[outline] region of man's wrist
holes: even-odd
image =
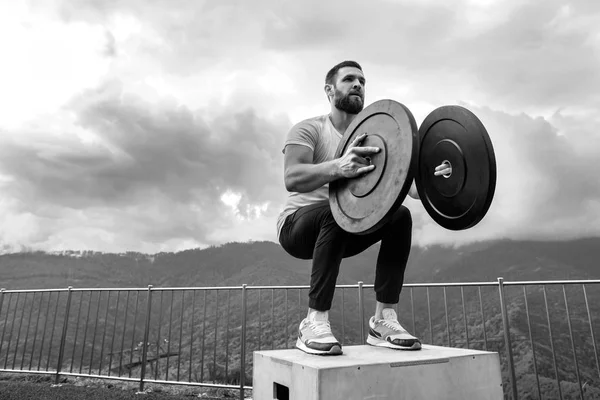
[[[329,176],[333,178],[332,181],[338,179],[342,177],[341,169],[338,163],[338,159],[333,159],[335,160],[331,160],[328,166],[329,170]]]

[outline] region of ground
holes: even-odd
[[[101,400],[127,400],[131,399],[140,400],[162,399],[171,400],[188,400],[194,398],[199,398],[207,400],[222,400],[239,399],[239,394],[238,390],[210,389],[195,387],[181,387],[148,385],[145,391],[140,393],[136,384],[125,382],[106,381],[81,378],[63,378],[58,385],[54,385],[54,377],[46,376],[26,376],[6,374],[0,377],[0,399],[7,400],[67,400],[72,399]],[[250,399],[250,393],[246,393],[246,398]]]

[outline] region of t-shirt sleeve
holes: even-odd
[[[313,121],[302,121],[291,128],[287,135],[282,152],[285,153],[285,149],[287,145],[302,145],[308,147],[314,151],[317,145],[318,137],[319,136],[317,124]]]

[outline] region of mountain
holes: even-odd
[[[228,243],[223,246],[152,255],[130,252],[118,254],[67,251],[58,253],[26,252],[0,255],[0,286],[7,289],[80,288],[209,287],[252,285],[307,285],[310,278],[310,261],[293,259],[277,244],[270,242]],[[520,398],[537,398],[537,371],[543,398],[557,398],[556,370],[566,399],[578,394],[577,371],[585,384],[588,395],[600,399],[600,392],[585,302],[580,287],[570,287],[565,291],[569,301],[570,320],[566,318],[565,294],[559,285],[549,286],[546,291],[537,284],[526,287],[527,303],[521,286],[505,286],[505,296],[510,322],[513,353]],[[241,322],[240,290],[198,292],[153,291],[149,340],[150,374],[163,379],[176,379],[181,374],[197,379],[234,383],[239,379]],[[405,277],[406,283],[494,282],[500,276],[507,281],[578,279],[599,279],[600,237],[561,242],[514,241],[510,240],[482,242],[456,248],[440,246],[413,247]],[[146,312],[147,292],[143,290],[114,293],[85,291],[74,292],[65,345],[65,368],[115,373],[115,365],[134,376],[140,371],[140,343]],[[497,286],[486,287],[442,288],[403,290],[398,312],[404,324],[426,343],[481,349],[485,348],[501,353],[504,381],[508,382],[501,311]],[[250,365],[252,351],[262,348],[287,348],[293,346],[298,322],[306,312],[306,290],[249,290],[247,304],[247,342],[246,363]],[[4,333],[18,330],[9,326],[20,321],[29,336],[36,334],[34,326],[61,325],[60,311],[64,309],[66,295],[57,298],[24,296],[0,307],[0,327]],[[360,324],[356,289],[337,290],[331,315],[332,324],[345,345],[361,343]],[[343,261],[338,284],[373,283],[375,262],[379,246],[375,245],[361,254]],[[5,353],[9,368],[20,360],[37,362],[21,339],[18,343],[7,333],[0,342],[2,351],[15,345],[18,351]],[[600,287],[587,285],[591,316],[600,315]],[[58,359],[58,346],[46,346],[39,363],[52,366]],[[374,300],[372,290],[365,290],[366,317]],[[574,332],[578,371],[574,367],[570,329]],[[52,309],[59,310],[59,319],[52,318]],[[31,313],[45,300],[43,310]],[[250,368],[247,372],[247,382],[252,382]]]
[[[291,257],[277,244],[270,242],[252,242],[248,243],[230,243],[223,246],[188,250],[175,253],[159,253],[152,255],[133,252],[110,254],[95,252],[24,252],[0,255],[0,286],[10,289],[27,289],[77,287],[143,287],[151,284],[155,286],[213,286],[225,283],[239,285],[243,283],[251,285],[279,284],[308,285],[310,273],[310,261],[298,260]],[[438,246],[431,246],[427,248],[413,247],[405,275],[406,282],[429,282],[494,281],[501,276],[507,280],[599,279],[600,273],[597,262],[600,256],[600,237],[563,242],[543,242],[506,240],[477,243],[457,248]],[[375,245],[361,254],[343,261],[340,273],[339,283],[374,282],[374,266],[379,246]]]

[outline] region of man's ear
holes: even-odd
[[[324,90],[328,98],[328,99],[332,96],[334,95],[333,85],[327,84],[324,86]]]

